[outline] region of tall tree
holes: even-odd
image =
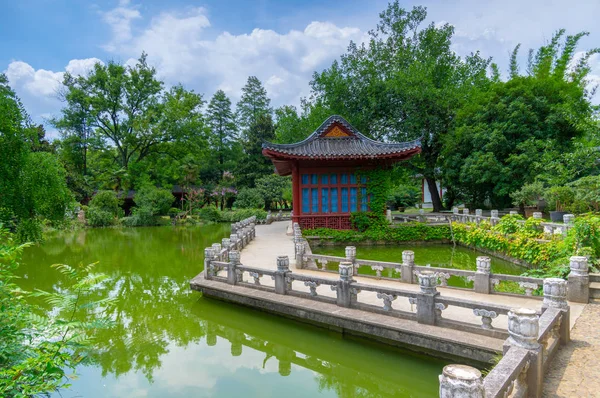
[[[262,144],[266,141],[272,142],[275,137],[275,130],[272,118],[267,113],[257,118],[259,119],[251,126],[247,133],[247,138],[243,145],[244,155],[242,159],[238,164],[238,168],[236,174],[239,185],[245,187],[255,187],[255,183],[258,178],[273,173],[273,166],[269,159],[262,155]]]
[[[209,143],[211,147],[215,152],[220,168],[221,173],[225,171],[225,163],[229,156],[231,151],[231,147],[236,138],[236,130],[235,117],[231,107],[231,102],[223,90],[218,90],[212,98],[208,106],[207,115],[207,121],[211,131],[209,138]]]
[[[510,194],[525,184],[541,179],[550,184],[564,184],[582,176],[581,172],[589,169],[591,162],[583,160],[597,151],[586,150],[578,141],[583,138],[588,138],[598,131],[597,109],[588,101],[592,92],[588,90],[586,78],[590,72],[588,61],[591,55],[599,52],[598,48],[587,51],[578,59],[573,58],[579,41],[586,33],[564,37],[565,30],[556,33],[548,44],[535,51],[531,50],[526,75],[520,75],[517,61],[518,45],[513,53],[509,64],[510,78],[507,82],[497,81],[474,97],[457,115],[454,132],[446,138],[444,153],[444,168],[445,180],[456,192],[462,200],[474,205],[480,205],[489,200],[495,206],[510,206]]]
[[[247,81],[246,85],[242,89],[242,95],[240,100],[237,104],[237,120],[242,131],[247,140],[247,134],[250,128],[258,123],[260,118],[265,115],[271,115],[272,111],[270,107],[270,99],[268,98],[266,90],[260,81],[256,76],[250,76]]]
[[[115,147],[118,155],[117,160],[121,167],[126,168],[132,160],[137,161],[146,156],[157,143],[168,141],[169,137],[164,131],[156,128],[160,113],[160,95],[163,83],[156,79],[156,70],[147,64],[146,54],[143,54],[134,66],[126,66],[112,61],[105,65],[97,63],[88,76],[73,76],[69,73],[65,74],[63,83],[66,88],[65,98],[68,104],[59,123],[68,124],[71,110],[80,103],[89,107],[90,125],[100,137]]]
[[[422,146],[421,156],[410,163],[414,170],[422,174],[428,183],[435,212],[443,206],[435,183],[439,176],[440,155],[442,148],[442,138],[452,130],[456,112],[467,99],[473,87],[487,82],[486,70],[490,61],[483,59],[476,53],[462,60],[450,47],[454,29],[450,24],[437,25],[433,23],[422,27],[427,15],[425,7],[415,7],[410,11],[403,10],[396,0],[380,16],[380,22],[375,30],[371,31],[369,45],[351,43],[346,54],[337,62],[321,73],[315,73],[311,83],[314,96],[334,111],[348,118],[358,129],[375,138],[402,141],[421,138]]]

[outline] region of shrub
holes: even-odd
[[[174,198],[170,190],[150,186],[146,186],[137,191],[134,198],[137,208],[146,208],[145,212],[149,212],[153,215],[166,215],[174,202]]]
[[[201,219],[205,221],[217,222],[221,221],[221,214],[217,208],[212,206],[208,206],[203,208],[199,209],[198,214],[200,218]]]
[[[523,185],[520,190],[511,193],[510,196],[515,206],[528,206],[537,205],[539,198],[543,195],[544,191],[544,185],[540,182],[536,182]]]
[[[547,203],[548,209],[552,211],[564,211],[566,207],[571,206],[575,199],[575,194],[574,190],[570,187],[566,186],[556,186],[548,189],[544,194],[544,198]]]
[[[42,225],[40,221],[36,218],[22,220],[18,225],[16,229],[16,236],[19,242],[41,242],[43,239],[43,234]]]
[[[220,216],[222,222],[238,222],[244,219],[254,216],[259,220],[263,220],[266,219],[267,213],[264,209],[238,209],[236,210],[230,210],[222,212]]]
[[[241,190],[240,190],[234,203],[234,207],[242,209],[255,209],[264,208],[265,202],[261,193],[258,189],[252,188],[246,188]]]
[[[338,230],[325,228],[321,228],[310,230],[306,230],[303,232],[305,236],[312,236],[332,238],[334,241],[345,242],[358,242],[367,240],[393,242],[425,241],[436,240],[447,240],[451,239],[450,227],[446,225],[431,226],[421,223],[408,223],[397,227],[385,226],[375,228],[371,228],[363,232],[352,230]]]
[[[134,208],[132,212],[132,216],[122,218],[121,221],[124,225],[128,227],[149,226],[154,226],[160,224],[159,217],[153,215],[149,208],[144,207],[139,208]]]
[[[364,232],[371,228],[387,227],[389,224],[384,216],[380,214],[376,214],[372,212],[356,212],[352,213],[350,219],[352,227],[356,229],[360,232]]]
[[[108,213],[114,217],[118,216],[121,210],[119,201],[115,192],[107,190],[103,190],[97,192],[93,197],[89,203],[90,210],[93,208],[97,210],[100,210]]]
[[[89,226],[96,227],[104,227],[113,225],[116,223],[116,219],[114,215],[109,211],[103,210],[97,207],[89,207],[89,208],[86,214],[86,219]]]

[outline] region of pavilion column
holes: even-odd
[[[293,201],[292,205],[292,209],[293,213],[292,222],[299,222],[300,208],[300,175],[299,166],[297,161],[295,161],[292,166],[292,200]]]

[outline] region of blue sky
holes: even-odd
[[[323,69],[344,52],[350,40],[362,41],[378,21],[378,13],[386,7],[387,1],[374,0],[316,1],[311,0],[207,1],[177,0],[167,1],[109,0],[103,1],[21,0],[4,3],[0,20],[0,70],[5,73],[35,121],[41,122],[60,111],[61,104],[56,95],[63,72],[84,73],[95,63],[113,59],[125,63],[134,61],[144,50],[166,84],[183,83],[186,87],[203,93],[208,100],[217,89],[224,89],[235,103],[239,97],[241,88],[249,75],[256,75],[263,81],[274,105],[298,104],[301,97],[309,94],[308,83],[313,71]],[[420,5],[427,6],[430,21],[451,23],[456,29],[453,48],[461,56],[480,49],[484,56],[490,56],[506,72],[509,53],[516,44],[523,43],[523,58],[528,48],[536,48],[545,43],[558,28],[566,28],[569,34],[584,30],[592,33],[582,41],[582,50],[600,46],[600,0],[582,0],[561,1],[549,0],[454,0],[402,1],[404,8]],[[593,80],[600,82],[600,56],[592,59]],[[593,102],[600,102],[597,94]]]

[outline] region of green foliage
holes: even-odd
[[[201,220],[213,222],[220,222],[221,220],[221,213],[216,207],[210,206],[206,206],[206,207],[199,209],[198,214]]]
[[[68,282],[59,292],[48,292],[40,290],[31,293],[21,290],[15,282],[15,275],[24,245],[17,245],[12,235],[6,229],[0,229],[0,395],[4,397],[25,397],[51,394],[61,388],[68,387],[70,379],[66,371],[75,369],[78,365],[87,363],[93,350],[92,333],[97,329],[110,327],[112,323],[105,315],[106,311],[114,305],[115,299],[94,300],[92,292],[97,292],[108,278],[104,274],[92,274],[94,263],[79,269],[64,265],[57,264],[53,266],[63,275]],[[41,299],[52,311],[47,311],[28,302],[29,297]]]
[[[571,183],[574,191],[575,199],[574,205],[582,204],[582,206],[575,209],[574,213],[585,212],[586,210],[591,211],[598,211],[600,206],[600,176],[596,175],[592,176],[583,177]]]
[[[291,188],[291,179],[288,177],[282,177],[275,174],[271,174],[258,178],[256,181],[256,188],[262,197],[267,210],[274,208],[274,204],[283,204],[283,197],[285,189]],[[262,206],[253,206],[257,208]]]
[[[372,228],[378,228],[385,227],[389,224],[386,219],[384,215],[371,212],[355,212],[351,214],[350,219],[352,227],[360,232],[364,232]]]
[[[226,210],[220,213],[220,221],[229,223],[238,222],[247,218],[254,216],[256,216],[257,220],[265,220],[268,212],[262,209],[258,209],[244,208],[246,209]]]
[[[551,187],[545,191],[544,198],[547,204],[548,210],[555,211],[564,211],[568,207],[572,205],[575,199],[575,193],[571,187],[567,186],[554,186],[556,187]]]
[[[390,174],[389,170],[375,169],[371,170],[362,170],[358,173],[367,177],[367,181],[366,186],[370,210],[377,215],[384,215],[386,211],[386,207],[391,187]],[[366,200],[367,198],[361,198],[361,200]]]
[[[510,196],[513,201],[512,203],[517,206],[530,206],[537,205],[539,198],[543,196],[545,189],[542,183],[538,181],[530,183],[524,185],[518,190],[511,193]]]
[[[579,144],[588,137],[593,137],[598,125],[594,108],[590,102],[583,76],[589,73],[587,62],[590,55],[596,53],[596,49],[586,52],[578,63],[574,58],[573,47],[583,35],[568,36],[561,48],[564,31],[559,31],[548,45],[542,46],[531,60],[527,76],[519,76],[515,51],[511,64],[511,78],[507,81],[496,81],[489,85],[480,87],[458,113],[454,123],[455,128],[444,142],[444,171],[446,184],[458,192],[458,196],[468,203],[477,206],[489,200],[495,208],[509,205],[509,195],[527,184],[537,180],[544,181],[551,185],[561,185],[581,176],[586,169],[594,168],[592,151]],[[564,72],[564,62],[576,64],[574,73]],[[571,155],[577,150],[582,156]],[[512,199],[523,203],[524,198]]]
[[[597,267],[600,251],[600,217],[596,215],[576,217],[575,225],[568,233],[566,238],[556,237],[549,241],[541,240],[542,234],[540,226],[541,220],[528,219],[524,224],[517,224],[518,216],[504,216],[496,227],[492,228],[479,227],[475,225],[453,224],[453,229],[455,240],[472,247],[486,249],[502,253],[518,259],[523,260],[537,268],[529,271],[525,274],[537,277],[559,277],[566,278],[569,271],[569,258],[574,255],[584,255],[589,256],[591,263]]]
[[[219,171],[222,172],[233,169],[235,161],[235,143],[237,131],[237,127],[235,121],[235,116],[231,108],[231,102],[223,90],[218,90],[212,98],[208,106],[207,113],[207,121],[212,133],[209,137],[209,143],[219,166]]]
[[[117,220],[116,216],[110,212],[97,207],[90,207],[86,213],[86,219],[89,226],[94,227],[102,227],[111,226],[116,224]]]
[[[147,186],[138,190],[135,195],[134,200],[138,209],[143,209],[152,216],[156,216],[167,215],[167,213],[173,204],[175,200],[170,190],[151,186]]]
[[[114,217],[118,216],[120,209],[120,202],[115,192],[113,191],[103,190],[96,193],[89,203],[89,209],[95,208],[95,209],[104,211],[110,214]]]
[[[380,241],[392,243],[405,242],[412,242],[438,240],[451,240],[450,227],[445,225],[439,226],[428,226],[422,223],[410,223],[400,226],[394,227],[381,225],[369,228],[363,232],[352,230],[339,230],[323,228],[308,230],[303,231],[304,236],[312,236],[324,238],[330,238],[338,242],[352,242],[375,241]]]
[[[161,225],[161,219],[153,213],[150,207],[137,207],[132,210],[132,216],[121,218],[121,223],[125,226],[129,227],[150,226]],[[172,196],[170,192],[168,194]]]
[[[265,201],[262,194],[258,189],[254,188],[245,188],[240,190],[233,205],[237,208],[244,209],[253,209],[264,208]]]
[[[410,186],[404,185],[400,185],[392,189],[392,193],[388,197],[388,203],[398,208],[403,207],[408,207],[415,206],[420,199],[420,192],[417,188]]]
[[[29,218],[21,221],[18,225],[16,229],[15,235],[19,242],[41,242],[43,239],[43,231],[42,224],[39,219],[35,218]]]

